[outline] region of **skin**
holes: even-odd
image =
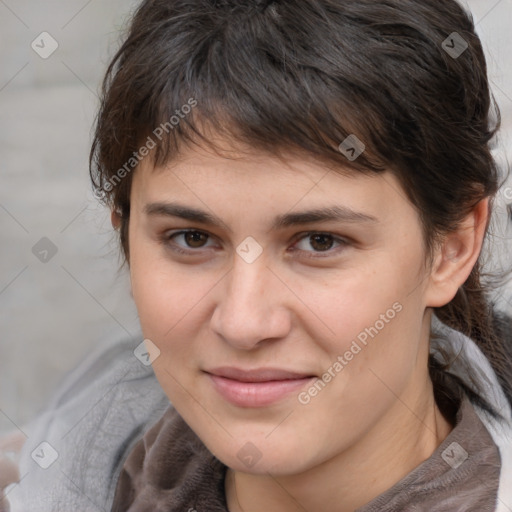
[[[144,335],[161,351],[152,368],[173,405],[214,455],[229,467],[224,488],[230,512],[327,510],[352,511],[385,491],[431,455],[452,429],[435,404],[427,367],[429,330],[432,308],[448,303],[468,276],[478,256],[487,220],[487,201],[482,201],[460,226],[436,248],[431,268],[427,265],[421,224],[417,213],[391,172],[375,176],[336,172],[311,157],[290,153],[284,160],[226,142],[227,155],[195,147],[184,148],[179,159],[156,169],[146,158],[133,176],[129,233],[131,285]],[[299,402],[297,391],[269,406],[254,408],[236,406],[226,401],[214,388],[205,370],[220,366],[248,368],[277,367],[321,377],[364,329],[372,326],[397,302],[402,308],[307,405]],[[337,204],[377,218],[374,222],[326,221],[276,230],[270,229],[274,216]],[[204,210],[222,219],[221,227],[144,212],[147,204],[172,201]],[[253,263],[247,263],[235,250],[250,235],[264,251]],[[251,468],[236,455],[250,441],[261,457]],[[307,234],[332,233],[326,251]],[[186,228],[206,234],[195,241],[174,233]],[[171,247],[190,251],[190,255],[177,254]],[[112,223],[118,228],[119,220],[113,212]]]
[[[25,435],[18,431],[14,431],[3,435],[0,439],[0,511],[9,511],[9,505],[8,500],[4,493],[4,489],[11,484],[18,482],[20,478],[18,465],[6,455],[7,453],[18,454],[21,450],[26,439]]]

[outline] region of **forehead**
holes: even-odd
[[[394,213],[400,215],[415,213],[397,178],[389,171],[378,173],[363,173],[348,167],[326,162],[304,152],[292,151],[282,151],[277,155],[226,139],[213,137],[214,149],[195,144],[181,148],[179,155],[163,165],[154,166],[149,158],[142,161],[133,176],[131,202],[142,213],[148,204],[165,201],[175,201],[218,213],[217,217],[222,217],[222,213],[259,212],[274,212],[276,217],[279,212],[317,208],[327,205],[349,209],[382,220]]]
[[[233,183],[264,186],[268,184],[270,188],[277,188],[279,184],[290,187],[317,186],[324,182],[335,178],[338,183],[370,181],[375,175],[362,173],[349,168],[321,160],[309,154],[291,151],[283,152],[280,156],[256,150],[238,145],[225,147],[220,153],[201,147],[187,147],[181,150],[178,156],[164,164],[155,166],[149,158],[142,161],[134,174],[134,186],[150,188],[166,182],[170,183],[186,179],[187,183],[198,187],[218,183],[223,185]],[[281,189],[281,194],[286,191]]]

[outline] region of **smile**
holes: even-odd
[[[303,375],[282,370],[265,369],[261,370],[245,371],[233,368],[223,368],[206,372],[214,388],[225,400],[238,407],[264,407],[275,403],[298,390],[317,377],[312,375]]]

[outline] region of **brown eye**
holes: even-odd
[[[204,233],[199,232],[195,231],[191,231],[183,234],[184,235],[184,239],[188,246],[192,248],[198,248],[203,247],[203,245],[209,236]]]
[[[310,235],[310,242],[312,247],[316,250],[321,251],[325,251],[331,249],[333,245],[333,237],[330,235],[322,234]]]
[[[328,233],[315,232],[311,232],[303,236],[295,245],[293,249],[305,254],[308,257],[322,257],[333,256],[339,253],[346,246],[350,244],[348,242],[341,238]],[[336,248],[335,243],[339,246]]]
[[[211,247],[206,244],[211,236],[207,233],[195,230],[189,230],[187,231],[181,231],[172,233],[168,232],[162,238],[163,244],[173,251],[180,254],[188,254],[190,255],[199,254],[201,249]],[[179,244],[177,240],[181,240]]]

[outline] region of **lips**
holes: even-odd
[[[281,369],[268,368],[252,369],[243,369],[232,367],[221,367],[209,370],[206,373],[217,392],[227,401],[238,407],[264,407],[280,401],[294,392],[298,391],[317,376]]]

